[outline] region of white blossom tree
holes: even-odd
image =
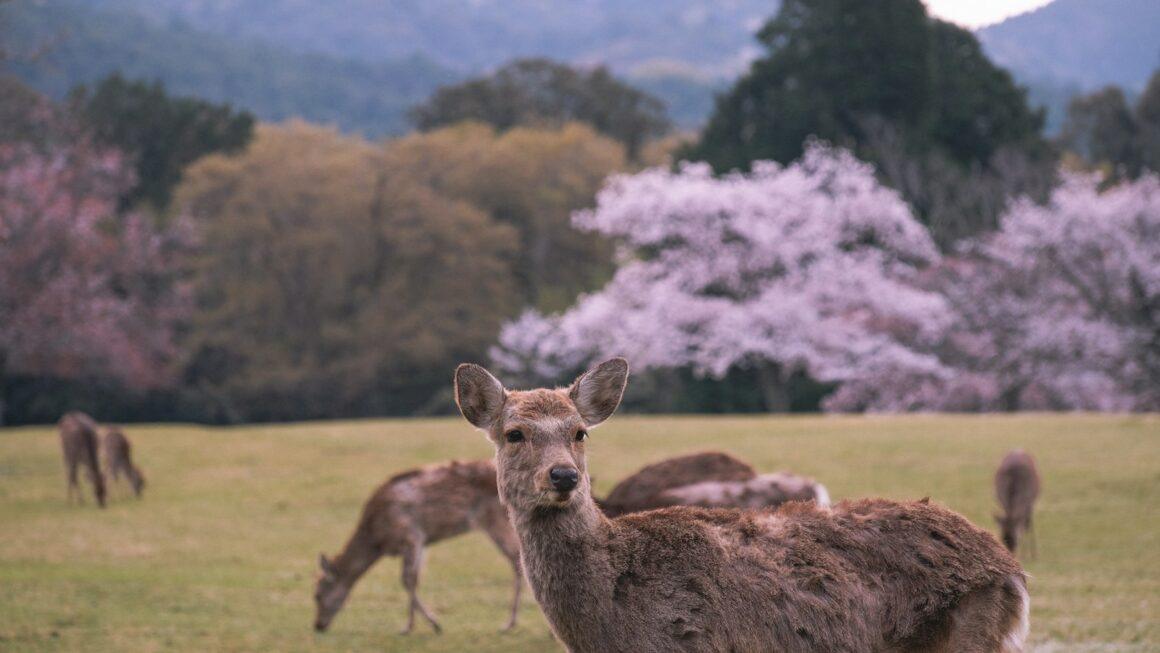
[[[783,410],[788,405],[783,383],[799,369],[819,380],[840,383],[894,377],[944,379],[953,373],[929,351],[940,341],[951,320],[944,298],[909,283],[919,269],[939,261],[938,249],[898,195],[876,183],[872,168],[844,151],[814,143],[799,161],[787,167],[759,161],[750,173],[715,177],[706,164],[684,164],[677,173],[660,168],[612,178],[598,197],[596,208],[573,215],[576,227],[616,238],[623,246],[619,268],[609,283],[562,314],[547,316],[530,311],[504,328],[492,356],[505,372],[534,381],[559,378],[599,356],[627,355],[638,368],[691,367],[699,373],[719,377],[735,366],[756,368],[769,410]]]

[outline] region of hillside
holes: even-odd
[[[1054,132],[1061,124],[1069,98],[1078,92],[1089,92],[1110,84],[1121,86],[1131,95],[1142,91],[1151,73],[1160,67],[1160,3],[1155,0],[1055,0],[1051,4],[978,31],[978,35],[987,53],[996,63],[1011,70],[1020,82],[1029,87],[1031,101],[1049,108],[1047,131]]]
[[[997,62],[1029,80],[1053,80],[1060,83],[1077,85],[1085,90],[1093,90],[1108,84],[1115,84],[1132,91],[1142,90],[1151,72],[1160,66],[1160,3],[1155,0],[1057,0],[1041,9],[1017,16],[979,31],[978,35],[989,55]]]
[[[478,74],[520,56],[542,56],[583,65],[606,63],[621,77],[664,100],[673,121],[682,128],[699,127],[712,109],[714,93],[723,89],[760,52],[752,34],[778,10],[777,0],[568,0],[330,0],[326,3],[290,0],[90,0],[98,5],[134,13],[159,26],[176,20],[221,37],[244,41],[257,39],[299,52],[312,52],[370,62],[389,61],[418,54],[462,74]]]
[[[161,24],[177,17],[202,30],[236,38],[256,38],[299,50],[379,62],[420,53],[445,66],[473,73],[521,56],[541,56],[581,63],[605,62],[622,74],[659,62],[675,63],[714,76],[735,75],[757,49],[751,34],[778,9],[776,0],[568,0],[331,0],[322,3],[298,0],[91,0],[101,5],[131,8]]]
[[[358,61],[324,54],[296,52],[280,46],[207,33],[179,21],[159,23],[111,5],[100,8],[76,0],[18,1],[0,7],[0,28],[7,50],[18,56],[3,67],[39,89],[59,99],[75,84],[93,82],[118,69],[129,78],[161,79],[174,94],[188,94],[249,109],[266,121],[297,117],[375,136],[406,130],[405,111],[428,96],[436,86],[456,80],[460,76],[420,55],[376,62]]]

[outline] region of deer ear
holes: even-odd
[[[499,418],[501,409],[506,398],[506,393],[501,383],[483,367],[473,364],[461,364],[456,370],[454,382],[456,402],[462,414],[470,423],[479,428],[486,429]]]
[[[324,553],[320,553],[319,558],[319,562],[320,568],[325,575],[334,576],[334,567],[330,560],[326,557]]]
[[[569,389],[569,395],[587,426],[592,427],[602,423],[614,413],[620,402],[626,385],[629,368],[627,361],[622,358],[614,358],[600,364],[581,375]]]

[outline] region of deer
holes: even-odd
[[[409,596],[408,617],[401,635],[413,632],[416,610],[426,619],[437,634],[443,629],[417,595],[425,546],[475,530],[482,530],[510,562],[515,578],[513,598],[505,631],[516,627],[522,583],[519,546],[506,511],[498,500],[495,466],[491,460],[465,462],[455,461],[405,471],[390,478],[376,489],[366,502],[356,527],[341,553],[331,558],[322,553],[318,558],[321,571],[314,593],[316,606],[315,631],[324,632],[344,604],[355,583],[383,556],[402,556],[402,582]]]
[[[1029,628],[1029,599],[1024,572],[1012,555],[989,533],[929,499],[903,502],[872,498],[844,501],[828,508],[805,502],[788,502],[776,510],[750,511],[679,506],[607,518],[593,501],[586,460],[589,432],[610,418],[619,405],[628,379],[628,362],[618,357],[593,366],[567,387],[509,390],[482,366],[463,363],[454,372],[454,392],[460,412],[471,425],[483,431],[494,446],[499,497],[508,510],[519,541],[525,575],[554,635],[572,653],[694,651],[1022,652]]]
[[[750,509],[773,508],[790,501],[812,501],[821,506],[830,506],[829,492],[824,485],[806,477],[786,472],[759,475],[751,479],[742,481],[706,481],[667,489],[658,495],[655,502],[657,507],[681,505],[699,506],[709,508],[737,508]]]
[[[78,478],[79,468],[84,467],[92,485],[97,504],[104,509],[106,500],[106,490],[105,479],[98,462],[98,440],[97,423],[87,414],[77,411],[71,411],[62,416],[58,423],[58,427],[67,479],[67,501],[71,503],[75,497],[79,503],[83,503],[83,493],[79,486]]]
[[[645,466],[616,484],[606,497],[596,500],[603,512],[610,517],[661,507],[658,498],[662,493],[673,488],[708,481],[746,481],[756,477],[757,473],[750,465],[729,454],[722,452],[709,451],[678,456]]]
[[[1009,551],[1016,553],[1022,535],[1026,532],[1031,556],[1036,556],[1036,546],[1032,521],[1033,508],[1040,491],[1040,479],[1033,456],[1023,450],[1017,449],[1006,454],[995,473],[994,482],[996,497],[1002,509],[1002,513],[995,513],[994,518],[1001,531],[1001,539]]]
[[[123,474],[130,485],[135,496],[140,498],[145,484],[145,478],[141,471],[132,461],[131,444],[120,428],[115,426],[107,426],[104,430],[101,438],[105,464],[105,470],[112,482],[117,482]]]

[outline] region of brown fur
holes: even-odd
[[[1040,491],[1040,479],[1033,457],[1022,450],[1013,450],[1005,456],[996,472],[994,481],[996,496],[1003,512],[994,516],[1000,528],[1002,540],[1010,551],[1015,552],[1024,533],[1028,534],[1028,542],[1034,555],[1034,533],[1032,520],[1034,505]]]
[[[106,491],[105,480],[98,462],[98,439],[96,422],[86,414],[78,411],[66,413],[59,421],[58,426],[67,478],[67,500],[72,501],[74,495],[79,502],[83,502],[83,495],[80,489],[78,479],[78,471],[82,466],[86,471],[93,488],[96,501],[101,508],[105,507]]]
[[[515,575],[513,599],[507,629],[515,626],[522,584],[518,543],[507,514],[498,499],[494,462],[486,460],[466,462],[454,461],[399,473],[385,482],[367,500],[356,528],[342,552],[332,559],[320,556],[322,573],[315,590],[316,630],[325,630],[360,577],[382,556],[402,556],[402,581],[410,598],[405,634],[412,630],[417,609],[438,633],[441,627],[417,596],[424,546],[475,530],[484,531],[508,559]]]
[[[131,443],[118,426],[105,427],[102,439],[102,447],[104,455],[105,470],[112,482],[116,482],[123,474],[130,484],[135,496],[140,497],[146,482],[141,471],[132,461]]]
[[[756,477],[756,472],[750,465],[726,453],[720,452],[702,452],[675,457],[645,466],[616,485],[603,500],[598,502],[605,514],[612,517],[674,504],[661,501],[659,495],[668,489],[708,481],[745,481]]]
[[[590,370],[568,390],[507,391],[481,367],[461,366],[456,375],[456,396],[472,423],[487,432],[495,445],[500,496],[510,512],[520,540],[525,572],[550,626],[570,652],[744,651],[1009,653],[1022,650],[1026,621],[1026,588],[1022,568],[994,538],[955,513],[925,501],[904,503],[875,499],[842,503],[832,509],[794,502],[772,512],[675,507],[607,519],[594,504],[587,475],[584,432],[609,417],[615,407],[602,400],[585,413],[565,401],[585,392],[595,373]],[[617,358],[594,370],[605,385],[598,397],[620,396],[627,377],[627,363]],[[568,465],[576,467],[579,483],[573,490],[556,490],[549,471]],[[520,430],[523,439],[509,440],[511,431]]]

